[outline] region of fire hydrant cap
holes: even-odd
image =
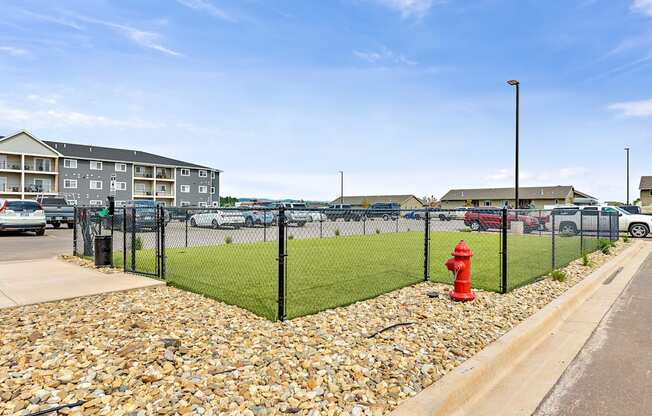
[[[469,257],[473,256],[473,253],[470,248],[465,242],[464,240],[461,240],[456,246],[452,254],[453,256],[458,257]]]

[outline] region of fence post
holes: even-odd
[[[285,243],[286,241],[285,236],[286,232],[285,215],[285,207],[279,207],[278,226],[278,313],[277,313],[279,321],[283,321],[286,319],[285,296],[285,275],[286,267],[285,263],[286,251]]]
[[[551,242],[552,254],[551,256],[552,270],[556,270],[556,235],[555,231],[556,227],[555,220],[555,211],[553,210],[551,214],[552,220],[551,219],[552,225],[552,232],[551,230],[552,235]]]
[[[122,227],[123,235],[123,270],[126,274],[127,270],[127,216],[127,208],[123,206],[123,229]]]
[[[132,206],[131,210],[131,214],[132,218],[131,223],[131,271],[135,273],[136,267],[136,208]]]
[[[429,251],[430,232],[429,228],[430,220],[430,214],[429,209],[426,209],[425,216],[425,221],[424,244],[424,281],[429,281],[429,268],[430,260],[429,255],[430,249]]]
[[[319,215],[320,221],[320,238],[324,237],[323,236],[323,219],[324,213],[323,215],[323,210],[320,210],[320,217]]]
[[[502,211],[501,232],[501,266],[501,292],[505,295],[508,291],[508,267],[507,260],[508,262],[507,243],[507,221],[508,217],[507,208],[503,207]]]
[[[77,241],[78,235],[77,226],[78,222],[77,219],[78,213],[78,209],[75,205],[74,209],[73,224],[73,256],[77,256]]]
[[[580,253],[583,257],[584,253],[584,232],[583,227],[584,229],[583,220],[583,210],[579,210],[580,214],[580,245],[581,253]]]
[[[166,267],[165,244],[165,211],[163,206],[161,206],[160,231],[160,239],[159,243],[160,247],[160,278],[165,280],[166,276]]]
[[[188,209],[186,209],[184,217],[185,217],[185,246],[187,249],[188,245]]]
[[[597,214],[597,230],[598,248],[600,243],[599,242],[601,238],[600,237],[600,210],[598,207]]]
[[[363,230],[363,235],[366,235],[366,217],[364,217],[362,218]]]

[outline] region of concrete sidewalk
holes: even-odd
[[[628,286],[596,329],[581,351],[575,358],[535,413],[537,416],[552,415],[596,416],[609,415],[644,415],[652,413],[652,332],[649,327],[652,316],[652,256],[650,256],[637,272]]]
[[[164,282],[140,276],[120,273],[108,274],[71,264],[64,261],[53,258],[27,261],[0,262],[0,308],[5,308],[99,294],[141,288],[164,285]]]

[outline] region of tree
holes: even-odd
[[[641,200],[640,198],[636,198],[633,202],[634,205],[639,205],[641,204]]]
[[[227,197],[220,197],[220,206],[223,207],[233,207],[238,200],[238,198],[229,196],[225,196]]]
[[[365,209],[369,207],[369,202],[367,198],[366,197],[362,200],[361,204],[362,208],[366,208]]]

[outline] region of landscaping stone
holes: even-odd
[[[81,407],[60,412],[64,414],[133,415],[177,414],[186,415],[383,415],[430,385],[569,288],[626,246],[620,243],[609,256],[597,252],[589,255],[593,265],[584,268],[579,260],[566,267],[567,280],[561,283],[548,278],[504,295],[477,290],[474,302],[454,303],[445,295],[451,287],[439,284],[423,283],[358,303],[285,322],[272,323],[239,308],[170,287],[158,287],[0,310],[0,415],[25,414],[76,401],[87,401]],[[410,322],[376,334],[368,336],[390,326]]]

